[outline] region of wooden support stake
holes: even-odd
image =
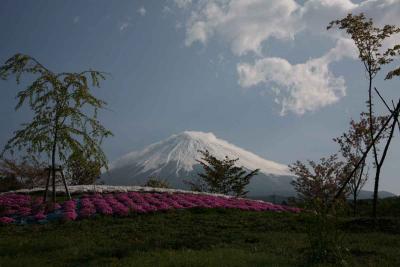
[[[62,169],[58,170],[60,171],[62,179],[66,192],[68,196],[68,199],[71,200],[71,196],[69,191],[68,188],[64,175]]]
[[[42,201],[46,202],[47,200],[48,192],[49,182],[50,184],[51,169],[49,168],[47,168],[48,172],[48,174],[46,182],[45,190],[44,195],[44,200]]]
[[[56,201],[56,174],[55,165],[53,170],[52,168],[51,174],[52,172],[52,202],[55,203]]]
[[[57,171],[61,176],[61,178],[67,195],[69,200],[71,199],[71,197],[66,180],[61,167],[55,168],[54,171],[54,177],[51,177],[52,172],[52,168],[50,167],[49,167],[45,169],[48,170],[48,175],[47,177],[45,190],[44,195],[44,200],[42,201],[46,202],[48,197],[49,188],[50,180],[52,180],[52,184],[53,190],[52,195],[53,193],[53,201],[55,200],[56,194],[55,183]]]

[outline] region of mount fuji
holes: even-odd
[[[241,166],[248,170],[260,169],[259,175],[253,177],[247,188],[250,196],[264,196],[275,194],[287,196],[294,195],[294,190],[291,184],[290,184],[294,177],[289,171],[288,166],[264,159],[248,151],[236,146],[216,137],[214,134],[195,131],[186,131],[173,135],[162,141],[152,144],[140,151],[134,151],[123,156],[110,164],[108,171],[102,174],[101,180],[106,184],[115,185],[143,185],[150,176],[154,176],[167,180],[172,188],[184,189],[188,189],[188,185],[183,180],[195,180],[199,176],[196,174],[202,171],[201,165],[195,160],[201,158],[201,154],[197,150],[207,150],[216,157],[222,159],[226,156],[232,159],[239,158],[237,165]]]

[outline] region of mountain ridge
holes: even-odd
[[[182,189],[187,189],[187,185],[182,181],[197,179],[197,173],[202,170],[196,159],[200,159],[201,156],[198,150],[207,150],[213,155],[221,159],[227,156],[230,158],[239,158],[237,165],[243,167],[248,170],[260,169],[260,174],[254,177],[247,188],[251,194],[265,194],[263,193],[294,191],[290,183],[294,177],[289,171],[288,166],[266,159],[217,137],[212,133],[208,133],[196,131],[185,131],[180,133],[172,135],[164,140],[152,144],[139,151],[135,151],[128,153],[111,163],[108,172],[103,174],[102,177],[106,184],[121,185],[143,185],[149,176],[156,176],[165,179],[174,187]]]

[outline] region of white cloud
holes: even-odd
[[[196,42],[205,43],[213,36],[221,38],[230,44],[232,52],[237,55],[243,55],[249,52],[254,52],[259,55],[262,49],[262,43],[271,38],[275,38],[285,41],[294,39],[296,34],[304,30],[311,31],[315,33],[327,35],[337,38],[342,35],[326,31],[326,27],[330,21],[343,17],[350,12],[357,14],[363,11],[368,16],[373,18],[379,25],[388,24],[400,24],[400,0],[367,0],[355,5],[351,0],[308,0],[302,6],[293,0],[207,0],[200,1],[191,9],[191,15],[186,24],[186,37],[185,44],[189,46]],[[176,0],[178,7],[186,8],[192,1]]]
[[[354,4],[349,0],[309,0],[300,8],[300,12],[299,14],[301,22],[304,25],[304,29],[310,31],[319,33],[332,35],[332,32],[327,32],[326,29],[327,26],[330,21],[346,16],[349,11],[357,7],[358,6]]]
[[[142,5],[137,11],[141,16],[145,16],[147,11],[146,10]]]
[[[208,1],[199,6],[192,14],[187,24],[186,33],[187,33],[185,42],[188,46],[197,41],[202,43],[206,43],[209,37],[214,35],[221,36],[231,44],[232,52],[237,55],[243,55],[250,51],[261,54],[261,45],[263,41],[271,37],[282,39],[292,39],[295,33],[299,30],[296,21],[296,17],[292,14],[298,9],[298,5],[292,0],[252,0],[242,1],[238,0],[228,1],[223,1]]]
[[[292,112],[301,115],[308,111],[314,111],[318,109],[334,103],[346,94],[346,87],[343,77],[336,77],[330,72],[328,67],[330,63],[337,61],[345,57],[355,57],[356,55],[354,48],[350,40],[339,40],[336,47],[332,48],[329,52],[321,57],[309,60],[304,63],[292,65],[286,59],[273,57],[269,57],[256,60],[254,64],[243,63],[237,64],[237,69],[239,77],[239,84],[243,87],[247,88],[262,84],[270,87],[273,94],[276,95],[275,102],[281,105],[281,114],[284,115],[288,112]]]
[[[327,31],[326,27],[332,20],[344,17],[349,13],[357,14],[361,12],[365,13],[367,17],[372,17],[378,25],[391,24],[400,25],[400,0],[367,0],[356,3],[350,0],[308,0],[301,4],[294,0],[202,0],[196,1],[175,0],[176,5],[181,8],[190,9],[190,15],[184,25],[186,32],[185,44],[189,46],[197,42],[205,45],[213,38],[226,42],[230,47],[233,54],[239,57],[251,53],[255,56],[256,60],[252,63],[243,62],[237,65],[239,84],[243,87],[250,87],[262,84],[273,88],[272,94],[277,95],[277,100],[282,106],[282,114],[289,112],[303,114],[308,111],[313,111],[336,102],[345,95],[346,89],[345,82],[342,77],[337,77],[328,69],[331,62],[338,61],[344,57],[356,58],[357,54],[354,46],[343,31],[335,30]],[[309,60],[303,63],[293,65],[286,59],[263,55],[264,44],[271,38],[277,39],[283,42],[295,42],[296,35],[301,32],[312,33],[336,40],[336,46],[320,57]],[[400,42],[400,36],[390,39],[387,46]]]
[[[387,24],[391,24],[400,25],[400,0],[369,0],[363,2],[359,5],[357,7],[355,11],[357,13],[361,12],[365,13],[367,17],[372,17],[376,23],[380,26]]]
[[[362,12],[368,17],[372,17],[375,23],[381,27],[387,24],[400,26],[400,0],[383,0],[379,1],[375,0],[370,0],[364,2],[358,6],[356,11],[359,13]],[[397,36],[393,36],[385,43],[383,48],[387,48],[400,43],[400,34],[395,35]]]

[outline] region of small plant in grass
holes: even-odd
[[[307,236],[307,240],[310,246],[307,255],[307,261],[309,264],[328,263],[336,264],[334,266],[349,266],[350,256],[349,251],[344,244],[344,233],[339,228],[338,219],[343,210],[344,202],[340,202],[333,204],[332,210],[326,209],[319,210],[311,217],[306,229]],[[314,205],[317,206],[321,206],[320,200],[316,198]]]
[[[343,236],[337,226],[337,222],[338,216],[343,210],[348,192],[346,189],[341,196],[335,200],[335,196],[345,180],[347,172],[347,165],[337,159],[337,155],[333,155],[327,158],[322,158],[320,162],[308,161],[308,165],[299,161],[289,166],[291,171],[298,177],[293,182],[295,189],[298,193],[298,196],[308,211],[310,211],[313,215],[310,220],[307,229],[307,236],[310,246],[307,255],[309,264],[328,262],[338,265],[346,265],[347,259],[347,251],[343,244]]]

